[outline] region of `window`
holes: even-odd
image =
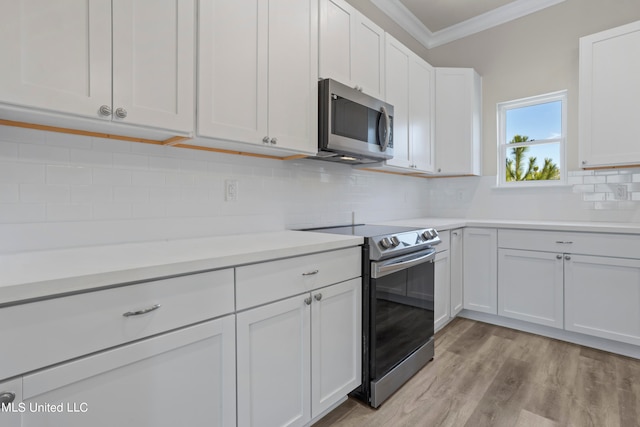
[[[566,110],[567,98],[566,91],[552,93],[498,104],[498,161],[499,167],[498,186],[533,186],[566,184],[565,154],[566,136]]]

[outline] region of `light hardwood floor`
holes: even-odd
[[[596,427],[625,427],[640,426],[640,360],[633,359],[531,334],[458,317],[436,335],[436,357],[379,408],[375,410],[351,398],[314,425],[314,427],[339,426],[394,427],[398,426],[537,427],[557,426]]]

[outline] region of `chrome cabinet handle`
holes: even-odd
[[[557,253],[556,258],[560,260],[561,258],[562,260],[562,255],[558,254]]]
[[[554,243],[561,244],[571,244],[574,242],[570,241],[557,241]]]
[[[159,304],[154,304],[153,306],[143,309],[136,311],[131,311],[124,313],[123,314],[124,317],[137,316],[145,314],[156,310],[160,308],[162,306]]]
[[[319,270],[315,269],[317,270],[315,270],[308,272],[302,273],[303,276],[309,276],[314,275],[319,273]]]
[[[453,232],[451,233],[455,236],[458,236],[458,232]]]
[[[100,115],[105,117],[113,115],[112,114],[112,110],[110,106],[106,105],[102,105],[99,109],[99,113]]]
[[[305,298],[304,302],[306,305],[310,305],[312,302],[312,298],[310,297],[306,297],[308,298]]]
[[[277,138],[273,137],[275,138],[271,138],[270,142],[272,145],[276,145],[277,143]]]
[[[566,258],[564,259],[568,261],[571,260],[571,257],[568,255],[567,255],[563,258]]]
[[[319,293],[315,295],[314,296],[314,297],[316,301],[320,301],[322,299],[322,295],[323,294]]]
[[[120,107],[116,109],[115,112],[116,117],[123,119],[127,117],[127,112],[124,108]]]
[[[11,392],[3,392],[1,393],[0,394],[0,406],[8,405],[14,401],[16,396],[15,397],[15,393]]]
[[[268,136],[264,136],[266,137],[263,137],[262,141],[263,143],[268,144],[270,140]]]

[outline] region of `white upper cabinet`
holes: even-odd
[[[579,129],[580,153],[580,166],[584,168],[605,166],[640,165],[640,145],[637,140],[640,130],[640,106],[637,101],[640,97],[640,49],[640,21],[627,25],[580,38]]]
[[[317,85],[318,59],[317,36],[318,0],[201,0],[199,5],[198,132],[200,136],[269,147],[280,148],[300,153],[315,154],[317,150]]]
[[[378,99],[384,99],[384,31],[343,0],[320,0],[320,39],[319,74],[321,78],[331,78],[344,84],[358,89]]]
[[[394,106],[393,125],[393,138],[394,158],[387,161],[386,165],[404,172],[430,172],[433,168],[433,139],[434,99],[435,77],[434,68],[392,37],[386,34],[386,46],[385,53],[386,101]]]
[[[188,132],[193,130],[194,92],[194,34],[195,10],[193,0],[112,0],[57,1],[39,0],[6,0],[0,7],[0,50],[3,60],[0,64],[0,101],[6,106],[28,107],[33,115],[36,110],[175,131]]]
[[[481,146],[481,77],[471,68],[435,68],[435,95],[435,173],[442,175],[481,175],[481,163],[482,159]]]

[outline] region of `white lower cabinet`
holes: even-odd
[[[500,248],[498,252],[498,315],[563,329],[563,255],[556,253],[509,249]]]
[[[238,426],[303,426],[338,402],[361,383],[361,279],[357,278],[241,312],[237,316],[237,344]]]
[[[495,229],[469,227],[464,229],[464,245],[463,249],[464,263],[464,286],[463,305],[465,309],[492,314],[497,314],[497,230]]]
[[[53,426],[77,427],[146,426],[152,427],[184,425],[233,426],[236,420],[235,403],[235,314],[105,351],[23,376],[19,379],[0,384],[0,394],[7,392],[16,394],[13,404],[14,413],[0,412],[0,425],[5,427],[24,426],[36,427]]]
[[[640,345],[640,259],[630,259],[596,256],[572,255],[565,262],[565,330],[573,331],[636,345]]]

